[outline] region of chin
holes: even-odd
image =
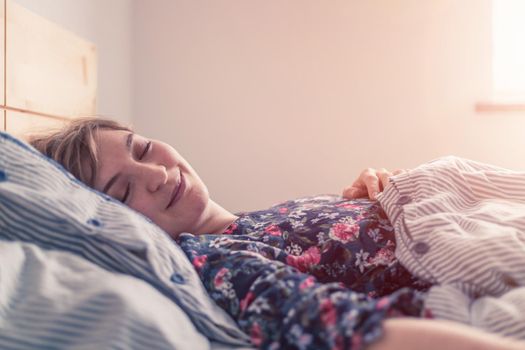
[[[205,212],[208,206],[209,200],[209,196],[207,190],[196,189],[194,187],[187,197],[188,203],[183,210],[185,212],[178,214],[187,218],[183,221],[187,221],[189,225],[194,225],[199,222],[205,218]]]
[[[203,191],[196,194],[194,204],[192,207],[192,211],[201,216],[202,214],[205,210],[208,205],[210,199],[207,190]]]

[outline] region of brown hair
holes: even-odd
[[[93,188],[96,175],[98,159],[97,152],[97,147],[95,137],[97,130],[121,130],[132,131],[131,128],[125,126],[115,121],[108,119],[93,117],[86,117],[73,120],[59,130],[40,135],[34,135],[29,138],[29,143],[40,152],[58,162],[63,166],[78,179]]]

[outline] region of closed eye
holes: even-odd
[[[142,153],[139,157],[139,160],[142,160],[145,156],[151,147],[151,141],[148,141],[146,144]]]
[[[124,196],[122,197],[121,202],[124,203],[126,202],[129,196],[131,187],[130,183],[128,183],[126,189]]]

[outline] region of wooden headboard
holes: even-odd
[[[0,86],[0,113],[0,129],[21,137],[28,134],[60,125],[77,116],[96,114],[96,49],[94,45],[69,31],[27,10],[12,0],[0,0],[0,40],[4,40],[0,47]]]

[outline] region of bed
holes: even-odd
[[[8,1],[0,1],[0,15],[5,42],[0,51],[4,69],[0,77],[3,81],[0,141],[0,349],[52,348],[105,349],[252,349],[249,338],[237,325],[208,295],[188,258],[166,233],[143,216],[117,201],[82,184],[58,164],[38,153],[24,141],[24,136],[42,129],[61,125],[76,115],[93,115],[96,111],[96,49],[92,44]]]
[[[0,7],[4,44],[0,53],[3,62],[0,137],[0,349],[49,348],[114,349],[251,349],[249,339],[237,326],[233,320],[209,298],[192,266],[182,251],[164,232],[146,218],[116,201],[83,185],[56,163],[41,155],[24,141],[25,135],[61,125],[77,115],[93,115],[96,111],[96,50],[94,45],[10,1],[0,1]]]

